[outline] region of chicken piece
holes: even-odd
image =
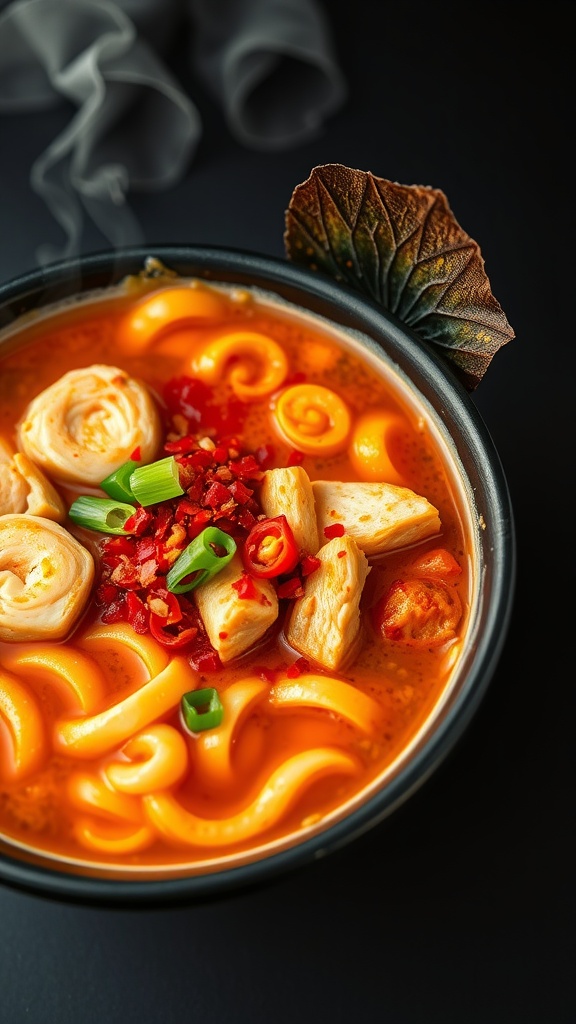
[[[233,584],[242,578],[244,570],[240,556],[236,553],[227,566],[193,592],[194,600],[202,619],[210,641],[223,663],[228,662],[249,650],[264,634],[278,617],[278,600],[274,587],[268,580],[249,577],[249,589],[256,593],[256,597],[242,597]]]
[[[381,482],[353,482],[313,481],[312,486],[315,499],[318,530],[320,537],[324,536],[324,528],[340,523],[368,557],[415,543],[440,532],[441,526],[438,510],[425,498],[407,488]]]
[[[286,638],[289,644],[304,655],[328,670],[339,670],[355,656],[361,639],[359,604],[365,580],[370,570],[367,559],[352,537],[346,536],[331,539],[316,553],[322,565],[305,579],[303,596],[296,600],[286,630]]]
[[[319,546],[314,497],[311,482],[305,470],[298,466],[279,468],[266,471],[260,490],[260,503],[267,517],[285,516],[294,536],[297,547],[301,553],[315,554]]]
[[[26,513],[60,522],[65,519],[66,510],[63,500],[43,472],[22,453],[12,453],[8,445],[0,437],[0,515],[15,513]]]
[[[140,449],[140,459],[143,464],[154,460],[161,443],[162,429],[159,412],[151,393],[145,384],[116,367],[103,364],[93,365],[69,371],[33,399],[26,409],[18,430],[19,446],[31,460],[58,482],[97,485],[130,458],[135,449]]]
[[[419,649],[431,649],[441,645],[454,637],[462,615],[462,606],[457,591],[439,580],[422,579],[395,580],[372,611],[372,618],[376,630],[383,638]]]
[[[64,639],[84,610],[89,597],[94,577],[94,562],[90,553],[63,527],[49,519],[23,514],[0,515],[0,640],[9,642]]]

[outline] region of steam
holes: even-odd
[[[144,233],[128,202],[129,191],[163,191],[185,175],[203,134],[199,112],[165,64],[162,53],[185,18],[192,26],[191,63],[199,78],[221,106],[232,136],[248,147],[272,150],[294,146],[317,135],[325,118],[340,108],[347,91],[332,48],[328,25],[315,0],[95,0],[13,0],[0,15],[0,111],[15,113],[49,108],[66,99],[77,108],[68,125],[31,166],[30,186],[44,201],[65,235],[63,246],[41,245],[36,254],[41,265],[80,253],[84,221],[91,218],[115,251],[145,241]]]

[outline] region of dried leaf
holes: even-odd
[[[327,274],[370,296],[442,353],[470,392],[478,385],[495,353],[515,336],[501,307],[491,292],[479,246],[456,222],[443,191],[424,186],[403,185],[339,164],[315,166],[307,180],[294,189],[286,215],[285,247],[288,259]]]

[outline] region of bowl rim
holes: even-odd
[[[441,764],[462,738],[486,693],[502,651],[510,623],[516,580],[516,541],[512,503],[502,463],[485,422],[471,398],[446,361],[429,345],[385,308],[345,284],[276,256],[225,246],[142,244],[119,251],[104,250],[66,259],[17,276],[0,285],[0,328],[7,326],[23,313],[120,282],[127,274],[140,272],[151,256],[180,275],[262,288],[376,340],[383,334],[393,351],[389,357],[410,378],[416,375],[415,388],[433,405],[451,436],[477,502],[484,511],[490,544],[489,574],[484,576],[489,589],[484,601],[485,623],[469,670],[451,704],[424,745],[383,788],[356,809],[321,832],[283,850],[246,863],[203,874],[180,875],[161,879],[127,879],[66,872],[14,855],[0,841],[0,882],[34,894],[70,902],[115,906],[169,905],[175,903],[198,902],[262,883],[341,848],[384,820],[416,791]]]

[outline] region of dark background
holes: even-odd
[[[0,886],[0,1017],[5,1024],[91,1024],[152,1021],[248,1024],[368,1021],[402,1024],[562,1024],[576,1020],[574,919],[573,764],[574,509],[574,163],[569,151],[574,112],[574,3],[546,3],[531,14],[525,4],[459,6],[326,2],[349,91],[348,101],[314,142],[275,155],[248,150],[231,139],[220,111],[192,78],[183,41],[171,50],[172,67],[201,112],[206,133],[184,180],[164,193],[132,197],[147,242],[186,242],[231,245],[283,257],[284,212],[292,191],[318,163],[341,162],[405,184],[424,184],[443,189],[460,224],[480,244],[491,286],[517,336],[498,354],[473,397],[501,454],[515,509],[519,563],[515,609],[504,652],[480,712],[449,760],[401,810],[350,847],[261,888],[197,906],[139,911],[62,905]],[[70,119],[66,107],[47,113],[0,117],[0,281],[35,267],[35,247],[44,242],[61,243],[60,230],[28,185],[29,166]],[[95,228],[86,227],[83,252],[107,247]]]

